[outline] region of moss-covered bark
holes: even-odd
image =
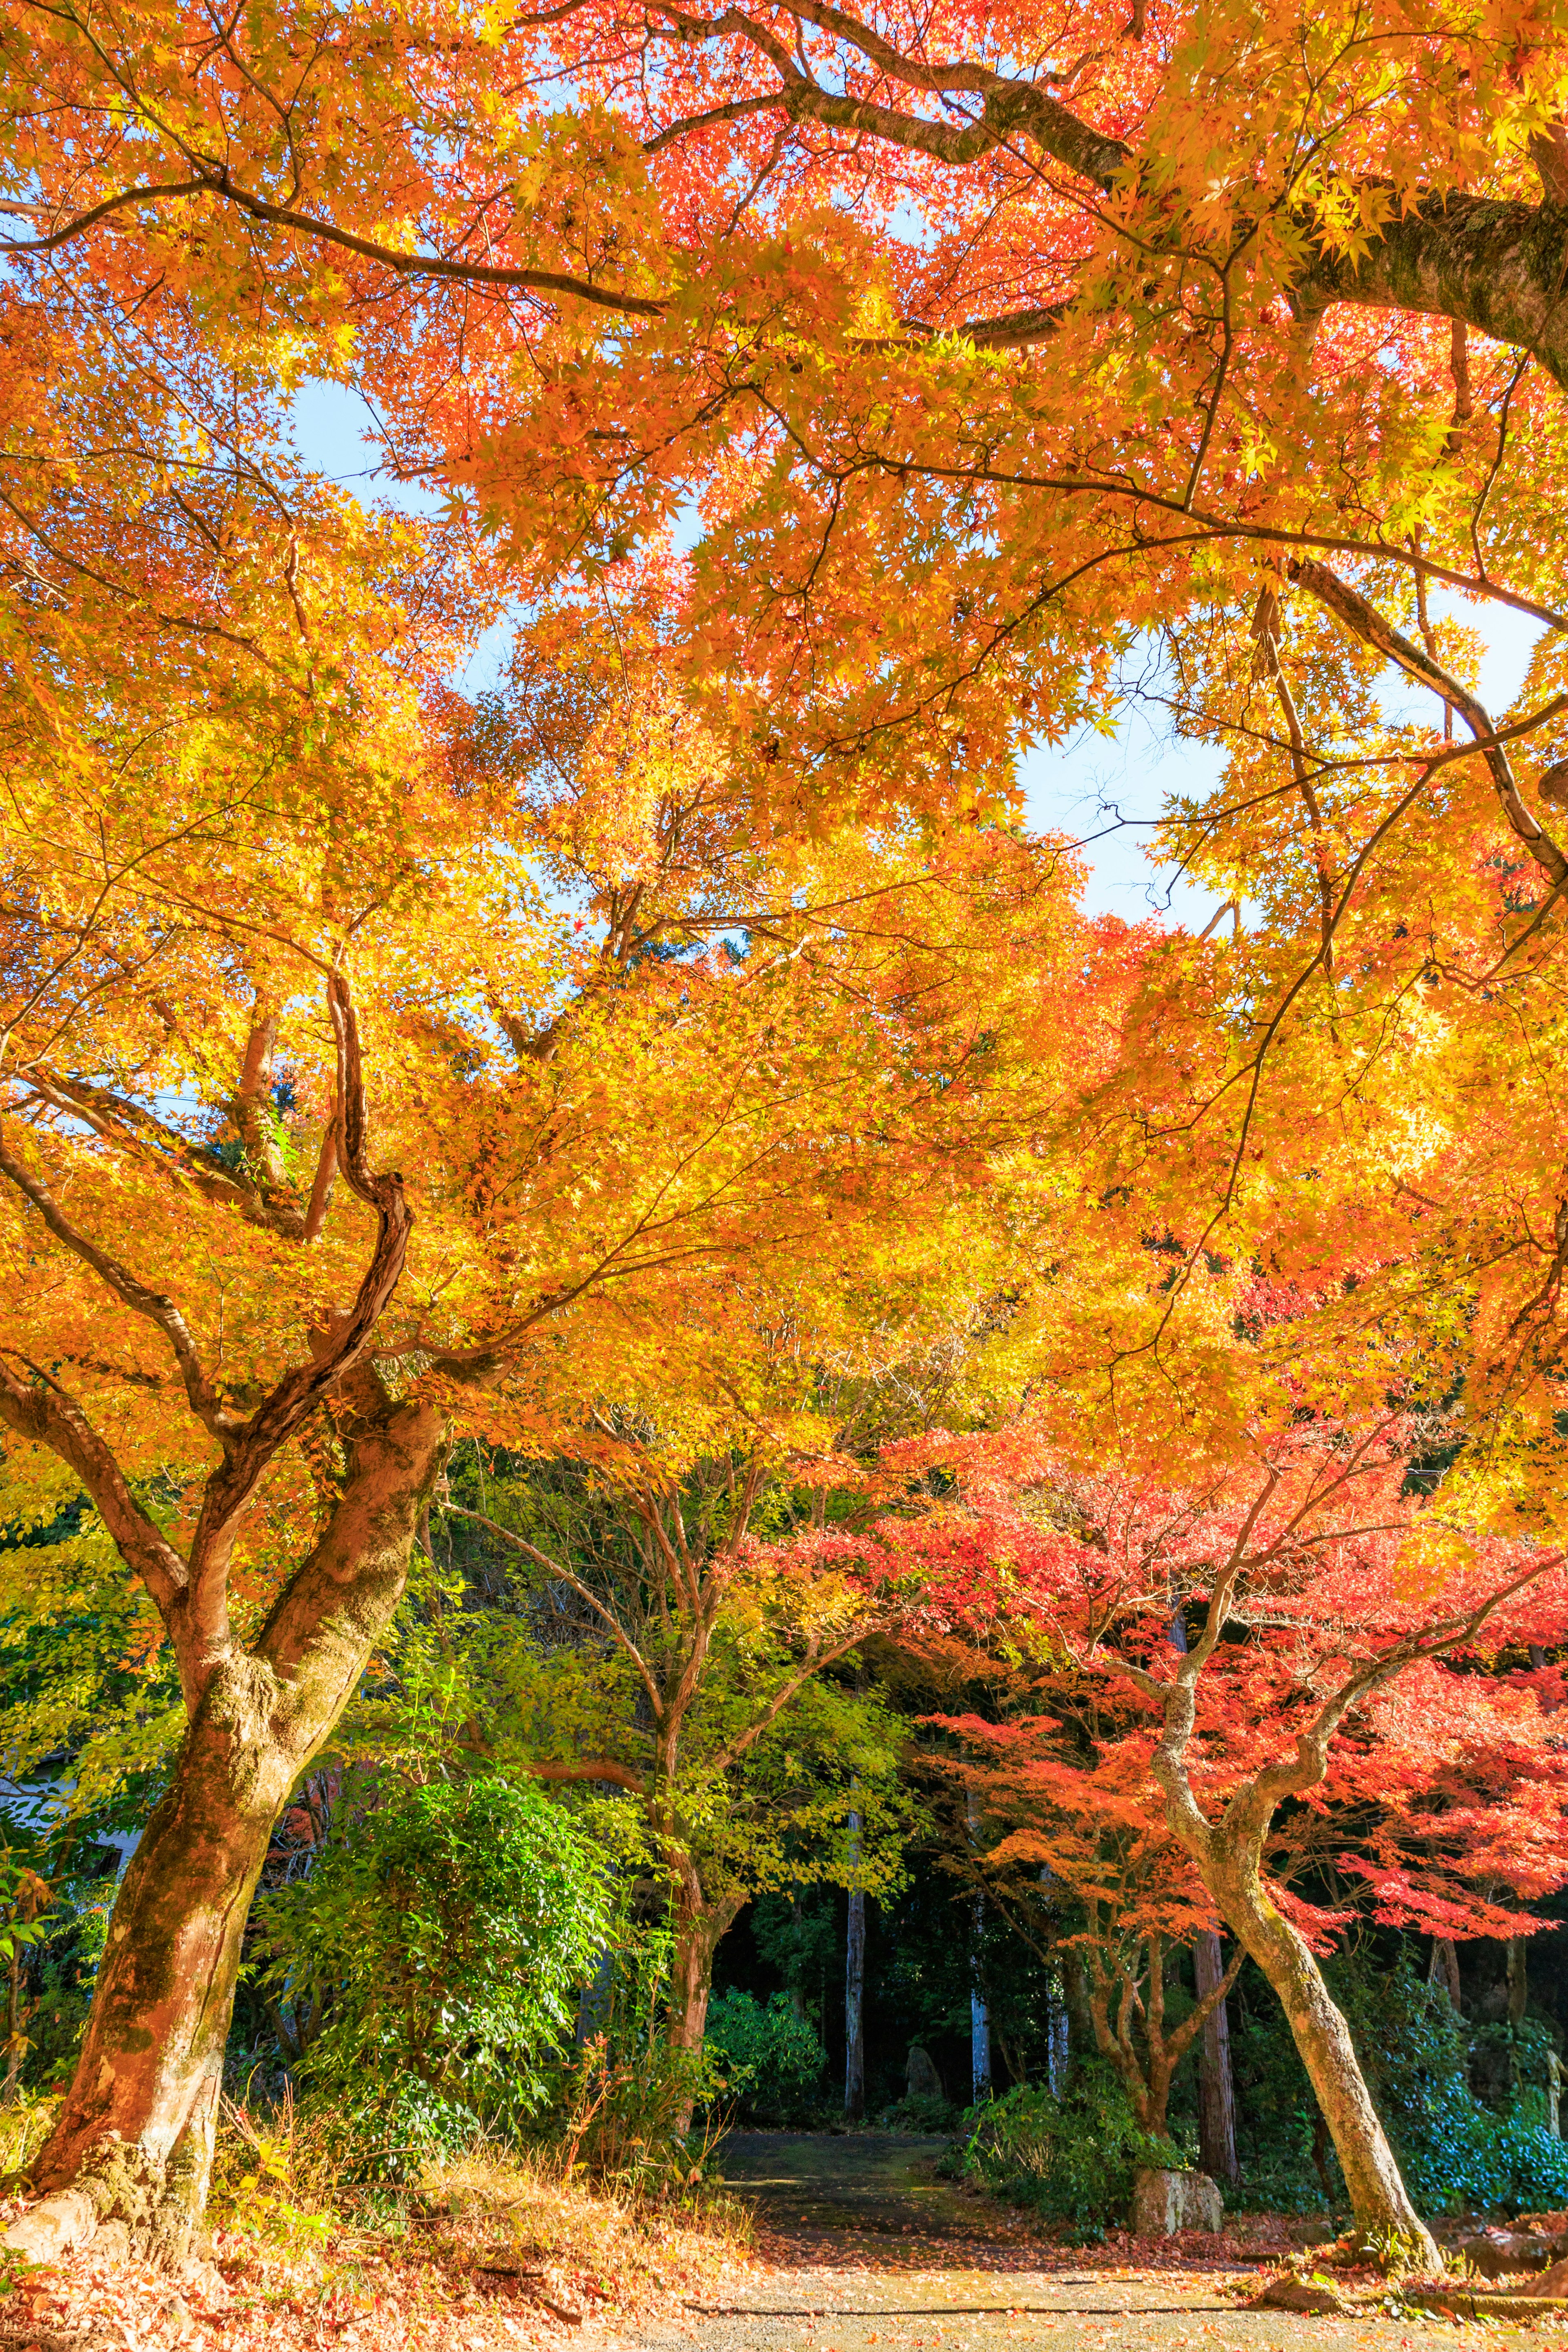
[[[184,2260],[205,2209],[223,2063],[245,1920],[279,1811],[339,1718],[404,1591],[414,1537],[442,1452],[445,1424],[430,1404],[393,1402],[367,1367],[353,1375],[344,1486],[321,1538],[289,1583],[252,1647],[229,1646],[186,1682],[195,1692],[189,1727],[167,1790],[132,1859],[115,1904],[82,2053],[56,2126],[31,2169],[46,2202],[7,2233],[17,2250],[45,2253],[109,2225],[137,2249],[173,2263]]]

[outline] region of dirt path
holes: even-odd
[[[755,2206],[758,2263],[731,2303],[689,2306],[684,2318],[605,2340],[643,2352],[1349,2352],[1349,2347],[1452,2347],[1459,2331],[1452,2322],[1306,2318],[1237,2307],[1272,2264],[1216,2241],[1212,2257],[1173,2243],[1073,2250],[1047,2245],[1004,2209],[937,2179],[938,2142],[872,2133],[852,2135],[742,2133],[724,2145],[724,2177]],[[1489,2342],[1563,2352],[1562,2343],[1490,2326]]]

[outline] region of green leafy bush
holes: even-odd
[[[1540,2026],[1528,2026],[1517,2036],[1520,2080],[1512,2105],[1500,2113],[1474,2095],[1469,2078],[1473,2044],[1506,2028],[1468,2032],[1444,1995],[1428,1986],[1404,1955],[1394,1969],[1383,1972],[1344,1969],[1339,1991],[1377,2109],[1416,2206],[1424,2211],[1545,2210],[1568,2203],[1568,2145],[1544,2128],[1542,2098],[1532,2093],[1528,2075],[1540,2064],[1549,2037]]]
[[[1390,1967],[1370,1943],[1329,1962],[1330,1986],[1344,2012],[1376,2107],[1412,2197],[1422,2211],[1550,2210],[1568,2204],[1568,2145],[1545,2128],[1545,2076],[1552,2031],[1535,2019],[1518,2029],[1465,2021],[1402,1952]],[[1284,2019],[1244,2014],[1233,2021],[1232,2049],[1243,2137],[1244,2178],[1234,2203],[1266,2210],[1349,2210],[1340,2169]],[[1470,2081],[1479,2052],[1487,2076],[1510,2084],[1507,2104],[1500,2107],[1477,2096]],[[1328,2199],[1313,2157],[1315,2142],[1333,2194]]]
[[[820,2079],[826,2058],[814,2025],[795,2014],[786,1994],[775,1993],[765,2008],[744,1990],[731,1990],[714,1996],[709,2012],[704,2043],[729,2091],[744,2107],[771,2106],[813,2088]]]
[[[1108,2226],[1125,2222],[1134,2171],[1142,2167],[1179,2167],[1183,2159],[1172,2144],[1142,2131],[1132,2115],[1121,2080],[1104,2062],[1081,2062],[1060,2095],[1038,2086],[1017,2086],[983,2108],[963,2163],[965,2173],[1011,2200],[1066,2224],[1074,2242],[1094,2242],[1103,2237]]]
[[[489,1777],[462,1785],[404,1786],[335,1837],[309,1876],[267,1897],[258,1907],[269,1991],[294,2000],[321,1998],[325,2021],[300,2072],[303,2084],[336,2107],[360,2140],[369,2169],[396,2175],[434,2150],[462,2147],[481,2128],[510,2133],[547,2102],[552,2087],[552,2058],[574,2021],[571,1998],[611,1930],[599,1865],[575,1826],[532,1788]]]

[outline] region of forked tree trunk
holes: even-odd
[[[45,2198],[5,2233],[5,2244],[41,2260],[105,2231],[109,2251],[136,2251],[171,2266],[184,2261],[205,2209],[224,2057],[245,1923],[275,1822],[290,1791],[339,1719],[402,1596],[417,1517],[444,1447],[442,1416],[427,1403],[388,1402],[374,1382],[380,1402],[353,1432],[345,1486],[321,1540],[287,1587],[251,1650],[230,1647],[207,1675],[165,1796],[153,1813],[119,1889],[77,2071],[51,2135],[29,2168],[31,2183]],[[374,1376],[358,1375],[362,1398]]]

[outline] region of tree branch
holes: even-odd
[[[656,1724],[662,1724],[666,1711],[664,1696],[638,1648],[615,1614],[574,1572],[518,1535],[483,1515],[457,1505],[448,1499],[437,1506],[447,1515],[459,1517],[479,1525],[520,1551],[577,1594],[602,1621],[635,1667],[653,1710]]]
[[[21,1381],[0,1360],[0,1416],[19,1437],[47,1447],[68,1465],[80,1481],[123,1559],[144,1583],[167,1627],[188,1583],[187,1564],[136,1500],[116,1458],[72,1397],[35,1366],[31,1381]]]
[[[1369,602],[1325,565],[1312,559],[1296,558],[1288,562],[1289,575],[1335,614],[1355,635],[1458,710],[1480,746],[1503,814],[1517,839],[1552,883],[1554,894],[1568,886],[1568,858],[1526,807],[1520,794],[1506,751],[1483,705],[1429,655],[1391,626]]]
[[[630,1768],[603,1759],[578,1761],[527,1762],[522,1768],[537,1778],[555,1783],[569,1783],[588,1780],[605,1781],[626,1789],[630,1792],[645,1799],[648,1792],[644,1778]]]
[[[0,1132],[0,1172],[35,1207],[48,1230],[127,1307],[153,1324],[163,1333],[175,1359],[192,1410],[208,1433],[222,1442],[239,1425],[237,1416],[225,1406],[202,1365],[192,1334],[173,1297],[152,1289],[80,1231],[68,1218],[41,1178],[36,1176],[12,1153]]]
[[[268,1463],[332,1389],[365,1355],[403,1271],[412,1222],[399,1174],[374,1175],[366,1162],[366,1110],[358,1024],[350,991],[340,971],[328,978],[328,1003],[337,1042],[341,1162],[349,1185],[378,1215],[377,1239],[352,1308],[331,1322],[311,1361],[287,1371],[247,1422],[225,1436],[225,1460],[207,1480],[190,1557],[193,1592],[192,1632],[208,1654],[226,1642],[226,1566],[236,1522]]]

